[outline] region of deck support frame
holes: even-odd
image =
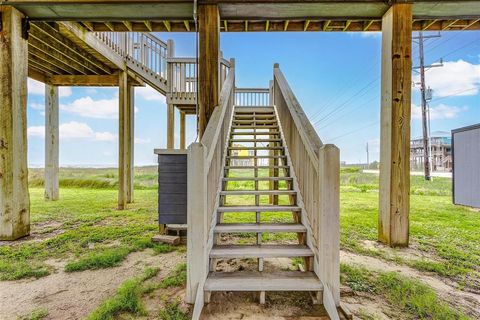
[[[11,6],[0,6],[0,13],[2,17],[2,28],[0,32],[0,240],[15,240],[30,234],[30,204],[28,188],[27,142],[27,86],[28,64],[28,41],[22,37],[22,24],[23,14]]]
[[[47,83],[45,85],[45,179],[45,187],[44,196],[45,200],[50,200],[54,201],[59,199],[59,90],[58,86]]]
[[[412,4],[398,3],[392,5],[383,17],[382,24],[382,66],[381,105],[380,182],[379,209],[379,230],[378,237],[381,242],[393,247],[408,247],[409,238],[410,168],[409,156],[410,152],[411,95],[412,45]]]

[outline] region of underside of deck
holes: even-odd
[[[271,0],[248,1],[230,0],[207,0],[198,3],[218,4],[221,22],[220,27],[222,32],[273,31],[380,31],[382,17],[387,11],[390,3],[406,1],[362,0],[302,0],[298,1],[290,0],[275,1]],[[195,31],[194,14],[194,2],[183,0],[137,0],[129,1],[83,0],[51,1],[37,0],[11,0],[5,2],[13,5],[26,14],[33,20],[60,21],[73,21],[78,22],[91,31],[191,32]],[[438,1],[426,0],[414,0],[412,9],[413,19],[413,30],[439,31],[444,30],[480,30],[480,0],[442,0]],[[93,3],[96,10],[90,10]]]

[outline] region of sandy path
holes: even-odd
[[[480,295],[475,294],[470,292],[462,291],[453,286],[446,283],[440,279],[427,273],[421,272],[407,266],[398,265],[368,256],[359,255],[349,252],[341,251],[341,262],[357,264],[365,267],[369,270],[387,272],[396,272],[410,278],[418,279],[432,287],[442,298],[450,302],[461,310],[465,311],[471,316],[480,319]]]
[[[161,271],[171,271],[184,259],[181,254],[175,252],[153,256],[151,249],[130,254],[121,266],[107,269],[68,273],[63,272],[63,262],[54,262],[59,271],[44,278],[15,281],[0,282],[0,320],[14,320],[21,316],[30,314],[34,309],[45,308],[50,313],[46,319],[57,319],[66,320],[83,318],[96,308],[102,301],[113,295],[122,282],[139,274],[148,266],[160,267]]]

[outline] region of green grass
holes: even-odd
[[[175,302],[167,303],[164,309],[162,309],[159,313],[159,319],[162,320],[187,320],[190,318],[184,312],[179,309],[179,302],[177,301]]]
[[[128,210],[120,211],[116,210],[116,202],[117,194],[116,190],[98,189],[64,188],[60,190],[61,201],[45,202],[43,198],[43,190],[39,188],[31,188],[31,216],[33,224],[32,231],[37,230],[45,240],[18,244],[0,246],[0,280],[13,280],[25,278],[46,276],[54,270],[45,261],[49,259],[58,259],[67,260],[67,271],[74,271],[109,267],[117,265],[131,252],[152,248],[156,254],[165,253],[175,249],[170,246],[151,242],[151,237],[158,232],[156,200],[156,190],[136,190],[135,195],[135,203],[129,206]]]
[[[46,318],[49,314],[48,310],[44,308],[38,308],[40,309],[36,309],[26,316],[20,317],[20,320],[40,320]]]
[[[434,319],[439,320],[462,319],[469,319],[467,316],[451,307],[448,303],[439,298],[433,289],[419,281],[410,279],[393,272],[372,272],[360,267],[346,264],[341,264],[342,282],[358,292],[367,292],[378,295],[382,295],[390,304],[394,309],[403,311],[402,317],[405,319]]]

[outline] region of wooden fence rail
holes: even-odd
[[[235,104],[241,106],[271,106],[270,92],[270,88],[235,88]]]
[[[339,151],[336,146],[323,144],[304,112],[284,76],[276,63],[274,69],[273,100],[282,130],[290,159],[297,182],[296,186],[301,194],[302,204],[305,209],[302,218],[307,228],[307,239],[308,243],[315,253],[314,269],[324,285],[324,304],[326,308],[334,308],[340,304],[339,277],[339,176],[340,166]]]

